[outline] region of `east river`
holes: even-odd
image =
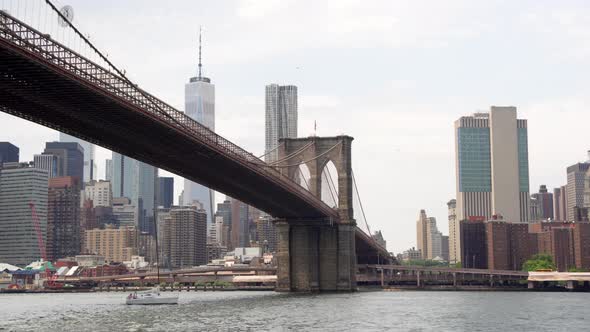
[[[350,294],[298,295],[269,292],[201,292],[181,292],[178,306],[126,306],[123,301],[127,293],[23,294],[0,295],[0,330],[5,331],[382,331],[386,330],[397,331],[582,331],[590,329],[590,293],[490,292],[428,292],[424,291],[372,292],[361,292]]]

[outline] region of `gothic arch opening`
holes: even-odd
[[[331,207],[338,207],[338,172],[333,162],[330,159],[323,168],[321,174],[321,200]]]
[[[310,170],[306,164],[303,163],[299,165],[294,177],[296,182],[305,189],[310,190],[309,186],[310,182],[311,176]]]

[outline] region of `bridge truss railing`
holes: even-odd
[[[325,212],[327,216],[337,216],[337,212],[294,181],[284,176],[274,168],[270,167],[257,157],[228,140],[152,95],[141,89],[127,78],[117,75],[114,70],[106,69],[60,43],[52,39],[50,35],[44,34],[23,22],[11,16],[4,11],[0,11],[0,38],[17,46],[22,50],[26,50],[32,55],[52,64],[60,69],[65,74],[99,87],[112,96],[116,96],[122,101],[133,106],[144,114],[166,125],[182,130],[211,149],[239,161],[245,166],[260,174],[270,177],[274,182],[287,189],[296,192],[310,204]]]

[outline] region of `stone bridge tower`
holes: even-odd
[[[353,138],[349,136],[323,137],[312,136],[307,138],[286,138],[280,140],[277,165],[282,174],[294,180],[300,175],[299,165],[305,164],[310,171],[309,190],[321,200],[322,186],[322,172],[330,161],[335,165],[338,175],[337,183],[338,188],[337,199],[339,219],[320,222],[316,220],[276,220],[279,237],[278,252],[277,291],[351,291],[356,289],[355,221],[353,217],[353,191],[351,159],[351,146]]]

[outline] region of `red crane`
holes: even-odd
[[[47,260],[46,250],[42,234],[40,223],[40,221],[37,215],[35,207],[35,204],[32,200],[29,204],[30,209],[31,209],[33,224],[35,228],[36,234],[37,232],[37,240],[39,248],[41,254],[41,258],[45,261]]]
[[[35,204],[32,200],[29,204],[31,210],[33,223],[35,230],[37,234],[37,240],[40,251],[41,257],[43,261],[47,261],[47,256],[46,249],[42,234],[40,223],[35,207]],[[63,283],[56,282],[57,278],[57,274],[53,274],[46,265],[45,275],[47,279],[46,283],[47,287],[52,289],[57,288],[63,288]]]

